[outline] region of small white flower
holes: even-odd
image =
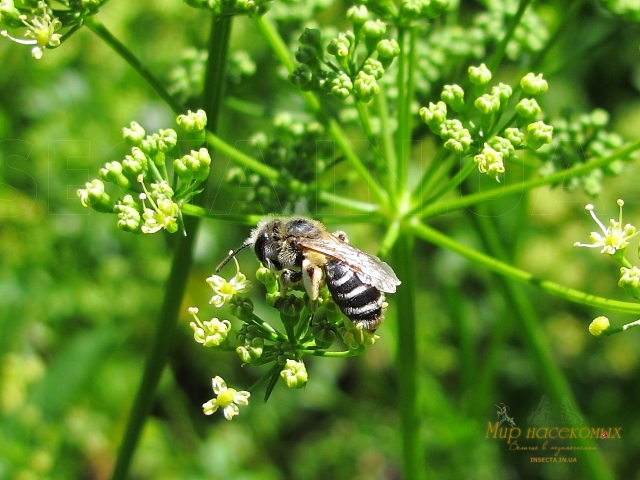
[[[193,329],[195,341],[204,345],[205,347],[218,346],[226,339],[228,334],[231,329],[231,323],[227,320],[220,321],[219,319],[213,318],[209,321],[201,322],[197,315],[198,309],[194,307],[190,307],[189,312],[194,317],[195,321],[190,323],[190,327]]]
[[[305,366],[302,361],[297,361],[287,358],[285,366],[279,374],[289,388],[301,388],[306,385],[308,378],[308,374]]]
[[[248,292],[252,287],[251,283],[247,279],[245,275],[240,272],[238,263],[234,256],[234,260],[236,264],[236,275],[228,281],[222,277],[215,275],[213,275],[205,280],[212,288],[215,294],[212,297],[209,303],[214,305],[219,308],[232,299],[236,294]]]
[[[222,407],[224,415],[227,420],[232,420],[233,417],[239,414],[239,406],[244,406],[248,405],[248,400],[250,396],[250,392],[244,391],[238,391],[232,388],[228,388],[225,381],[221,377],[217,376],[212,379],[212,387],[216,397],[203,404],[203,410],[205,415],[210,415]]]
[[[503,161],[503,153],[495,150],[486,142],[482,151],[482,152],[474,157],[474,161],[478,166],[478,170],[482,173],[489,175],[495,176],[498,181],[498,174],[503,173],[505,169]]]
[[[17,43],[25,45],[34,45],[31,51],[32,55],[35,59],[40,59],[44,52],[45,46],[56,47],[60,45],[61,34],[54,33],[61,28],[62,24],[58,18],[52,16],[52,10],[47,6],[45,2],[39,1],[37,8],[42,11],[42,16],[35,15],[29,23],[27,15],[20,15],[19,18],[27,29],[24,34],[25,38],[18,38],[10,36],[6,30],[1,31],[0,35],[4,36]]]
[[[624,201],[618,198],[617,203],[619,206],[619,216],[618,220],[610,219],[608,229],[603,225],[596,216],[594,212],[594,206],[590,204],[586,205],[585,208],[600,228],[603,233],[595,232],[591,232],[590,239],[595,243],[589,244],[584,244],[577,241],[574,246],[593,248],[602,248],[601,253],[613,255],[620,250],[624,250],[628,245],[628,241],[639,233],[633,225],[629,224],[622,226],[622,208]]]
[[[138,180],[141,184],[144,191],[139,196],[143,204],[143,216],[144,224],[141,228],[141,231],[146,234],[152,234],[164,229],[171,233],[177,232],[178,228],[177,218],[180,210],[178,204],[172,201],[173,191],[168,185],[164,186],[165,182],[158,184],[152,184],[152,193],[149,193],[143,181],[143,175],[138,175]],[[147,207],[145,200],[149,201],[151,208]]]

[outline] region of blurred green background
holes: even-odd
[[[126,151],[120,129],[134,119],[150,131],[173,125],[173,114],[133,70],[87,29],[82,29],[61,47],[34,62],[27,48],[0,41],[0,400],[0,479],[108,479],[140,376],[170,265],[171,239],[161,235],[135,236],[116,230],[114,218],[81,208],[75,193],[105,161],[120,159]],[[204,312],[211,292],[204,281],[230,248],[238,246],[249,229],[221,221],[206,221],[197,241],[195,260],[174,350],[134,460],[131,479],[401,479],[395,364],[396,322],[393,300],[377,344],[360,357],[338,360],[313,358],[307,363],[311,381],[305,389],[291,392],[279,385],[266,405],[258,397],[232,422],[202,415],[201,404],[211,397],[210,378],[218,374],[238,389],[251,385],[263,372],[241,367],[236,355],[204,349],[193,341],[186,308],[197,304]],[[496,403],[510,406],[509,414],[523,430],[549,393],[491,274],[449,252],[418,243],[416,262],[418,273],[419,403],[425,472],[430,479],[582,478],[579,464],[530,464],[528,453],[510,451],[504,440],[485,438],[487,422],[496,422]],[[537,319],[590,427],[622,427],[622,438],[596,443],[617,478],[637,478],[640,449],[640,334],[633,331],[597,341],[586,329],[594,316],[607,313],[616,326],[636,319],[573,305],[527,287]],[[625,199],[625,221],[640,222],[639,167],[631,163],[623,176],[606,180],[602,194],[594,199],[576,191],[540,189],[517,200],[496,201],[505,242],[518,237],[516,264],[540,277],[591,293],[627,300],[617,286],[618,268],[601,254],[572,247],[596,228],[584,212],[584,204],[593,202],[602,220],[617,217],[616,198]],[[545,112],[609,110],[613,128],[627,140],[640,139],[640,26],[605,11],[598,2],[586,2],[573,28],[568,31],[541,68],[552,87],[544,100]],[[184,48],[205,48],[210,19],[176,0],[107,3],[98,15],[102,22],[167,84]],[[234,22],[231,49],[247,51],[257,66],[257,75],[229,79],[229,98],[242,100],[263,116],[247,118],[231,100],[221,115],[220,136],[230,143],[247,140],[258,129],[266,127],[275,112],[301,109],[299,99],[247,17]],[[462,241],[481,247],[462,213],[440,217],[433,225]],[[342,226],[358,247],[375,253],[381,231],[355,224]],[[344,27],[344,4],[333,2],[319,20]],[[549,2],[540,6],[552,23],[561,14],[565,2]],[[215,157],[211,173],[221,182],[228,160]],[[253,271],[253,259],[248,252],[241,257],[244,272]],[[549,401],[551,418],[561,418],[562,405]],[[280,23],[287,35],[300,28],[293,20]],[[486,357],[493,341],[503,342],[496,356]],[[529,223],[513,223],[524,210]],[[251,295],[259,305],[262,292],[256,287]],[[305,4],[292,2],[279,8],[302,8]],[[469,12],[483,8],[469,1]]]

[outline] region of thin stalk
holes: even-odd
[[[391,192],[397,199],[398,188],[404,179],[400,175],[402,170],[398,167],[403,163],[404,155],[405,140],[407,137],[406,129],[407,129],[405,112],[406,104],[405,86],[406,72],[406,59],[407,53],[405,47],[405,27],[398,27],[397,40],[400,50],[397,60],[397,66],[396,87],[398,92],[396,102],[396,116],[398,125],[395,145],[396,147],[396,160],[397,164],[395,168],[396,176],[395,180],[392,184]]]
[[[387,231],[381,243],[378,253],[379,256],[383,258],[387,256],[395,244],[399,237],[401,224],[397,220],[392,222]]]
[[[464,180],[473,172],[476,167],[476,163],[470,159],[469,159],[467,163],[450,179],[438,190],[429,197],[426,202],[431,204],[440,198],[450,191],[457,187],[461,185]]]
[[[537,278],[530,273],[470,248],[457,242],[451,238],[424,224],[417,219],[413,219],[410,224],[410,230],[417,236],[429,242],[457,253],[466,258],[506,278],[531,285],[553,295],[571,302],[592,307],[636,315],[640,314],[640,304],[618,301],[596,296],[560,285],[554,282]]]
[[[532,0],[521,0],[518,9],[511,22],[508,29],[493,55],[488,63],[488,67],[491,72],[495,73],[504,56],[508,42],[512,39],[514,32],[521,20],[523,15],[531,1]]]
[[[398,339],[396,365],[399,390],[399,410],[400,414],[403,467],[403,478],[415,480],[419,480],[423,477],[424,467],[419,459],[422,449],[418,433],[420,428],[417,393],[417,378],[418,374],[417,363],[415,291],[416,293],[414,245],[413,238],[409,232],[403,232],[396,243],[394,250],[394,266],[399,277],[403,283],[398,289],[394,302],[397,306],[397,313]]]
[[[351,147],[351,144],[346,134],[336,120],[332,118],[328,118],[323,114],[320,103],[316,95],[311,92],[303,92],[302,95],[309,108],[327,127],[328,133],[338,145],[347,160],[365,183],[381,205],[388,205],[388,195],[371,174],[369,170]],[[294,66],[290,51],[271,20],[266,17],[253,18],[257,27],[281,63],[286,67],[289,72],[293,72]]]
[[[556,364],[549,344],[546,340],[541,325],[529,300],[521,288],[504,278],[497,279],[505,292],[507,300],[511,305],[515,314],[511,316],[517,321],[520,327],[519,331],[523,341],[527,343],[532,354],[538,365],[537,369],[545,381],[550,394],[557,404],[568,401],[572,405],[579,408],[569,384],[563,372]],[[601,452],[597,449],[594,439],[578,437],[575,441],[578,446],[585,448],[576,452],[583,462],[583,471],[585,475],[593,479],[609,479],[614,477],[607,466]],[[499,235],[491,217],[478,215],[472,215],[472,220],[476,225],[482,239],[491,255],[495,256],[501,260],[505,260],[504,247],[501,243]]]
[[[409,189],[408,175],[412,146],[412,115],[411,106],[414,98],[415,82],[415,72],[417,57],[416,47],[417,35],[417,27],[414,26],[409,29],[409,41],[408,62],[406,76],[406,89],[404,98],[399,95],[398,102],[404,104],[401,117],[399,117],[402,123],[399,131],[398,142],[403,144],[399,148],[402,155],[398,155],[397,160],[398,164],[397,168],[398,186],[395,191],[396,193],[396,198],[403,198]]]
[[[378,205],[366,202],[355,200],[330,193],[323,190],[318,193],[318,199],[321,201],[343,207],[359,213],[368,214],[379,212],[380,208]]]
[[[168,92],[163,85],[138,59],[135,55],[114,36],[107,29],[96,17],[85,17],[84,24],[114,50],[132,67],[140,74],[153,89],[172,110],[176,114],[180,114],[185,112],[184,107],[172,96]]]
[[[360,122],[363,128],[364,133],[370,143],[370,147],[374,150],[377,146],[377,139],[373,132],[371,127],[370,118],[367,105],[361,102],[356,102],[356,110],[357,110]]]
[[[155,400],[155,393],[170,352],[175,333],[180,308],[186,287],[193,257],[193,250],[200,219],[193,217],[188,217],[183,220],[187,235],[178,235],[171,271],[165,289],[164,298],[157,323],[157,328],[146,361],[140,385],[133,404],[111,478],[113,480],[122,480],[126,478],[143,427]],[[206,73],[204,102],[203,106],[209,120],[209,127],[215,131],[222,101],[223,75],[231,28],[231,18],[214,18],[212,22],[209,49],[209,60]],[[118,53],[125,56],[129,50],[117,48],[120,42],[113,42],[114,38],[107,34],[108,42]],[[173,102],[173,98],[160,96],[178,113],[183,109]],[[142,72],[148,72],[140,65],[133,67],[149,80]],[[97,28],[102,39],[106,30]],[[203,195],[196,198],[202,202]],[[130,63],[132,58],[126,58]]]
[[[255,159],[238,150],[229,144],[225,142],[212,132],[207,131],[206,139],[209,146],[215,149],[221,154],[226,156],[235,162],[248,168],[266,179],[277,182],[280,176],[277,170],[276,170],[262,162]]]
[[[456,157],[448,150],[442,147],[440,147],[425,170],[418,184],[414,189],[412,193],[412,197],[414,201],[419,201],[423,198],[425,189],[433,176],[438,169],[444,165],[445,167],[443,171],[442,176],[449,171]],[[446,162],[442,161],[447,158]]]
[[[607,165],[617,159],[627,156],[640,148],[640,141],[636,141],[618,150],[612,154],[607,156],[588,161],[570,169],[561,171],[553,174],[523,182],[497,188],[448,200],[443,200],[436,205],[432,205],[425,208],[420,213],[420,218],[425,218],[437,215],[444,211],[449,212],[510,195],[521,194],[536,187],[562,182],[564,179],[588,173],[594,169]],[[410,213],[417,213],[420,209],[417,207]]]
[[[365,352],[365,345],[361,345],[357,348],[352,350],[335,352],[337,351],[327,351],[321,350],[319,351],[315,350],[307,349],[298,350],[299,353],[303,355],[311,355],[332,358],[346,358],[354,356],[358,356]]]
[[[389,119],[389,108],[387,99],[386,88],[380,84],[380,92],[376,99],[378,114],[380,121],[380,126],[383,150],[386,158],[385,160],[388,170],[388,175],[386,184],[389,191],[392,191],[391,186],[397,182],[397,174],[396,169],[397,161],[395,153],[393,135]]]

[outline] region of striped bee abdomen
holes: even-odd
[[[382,305],[385,299],[384,294],[376,288],[361,281],[352,269],[345,263],[338,260],[328,260],[325,265],[326,283],[334,301],[344,315],[357,325],[361,324],[365,330],[373,331],[379,326],[383,319]]]

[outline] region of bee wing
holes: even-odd
[[[367,284],[375,287],[383,292],[394,293],[396,290],[396,286],[401,284],[391,267],[377,257],[366,253],[335,237],[329,238],[316,239],[300,238],[299,243],[305,248],[317,252],[344,262],[350,266],[361,281]]]

